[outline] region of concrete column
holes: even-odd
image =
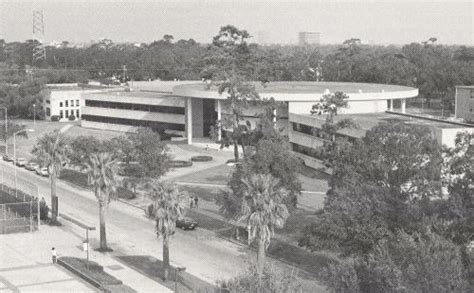
[[[392,111],[394,110],[394,101],[395,100],[391,99],[389,101],[389,110]]]
[[[187,141],[188,144],[192,144],[193,125],[192,112],[192,98],[188,98],[190,97],[186,98],[185,113],[185,129]]]
[[[406,113],[406,99],[401,99],[401,113]]]
[[[219,142],[222,138],[222,123],[221,106],[221,101],[217,99],[216,102],[217,114],[218,136],[218,140]]]

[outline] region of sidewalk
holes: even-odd
[[[82,251],[82,242],[85,238],[84,230],[64,220],[61,227],[40,226],[40,232],[0,235],[0,292],[29,292],[33,291],[40,292],[98,292],[98,290],[58,265],[51,264],[50,249],[54,246],[58,252],[58,256],[69,256],[86,258],[86,253]],[[89,258],[103,266],[104,271],[115,277],[138,292],[173,292],[156,282],[115,260],[111,253],[103,254],[91,249]],[[97,247],[93,239],[90,247]]]

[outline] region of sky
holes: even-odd
[[[32,38],[32,11],[42,9],[44,14],[45,42],[64,41],[75,43],[82,43],[105,38],[111,39],[115,42],[150,42],[161,39],[164,34],[171,34],[176,39],[192,39],[204,43],[209,43],[223,25],[232,24],[249,32],[255,42],[290,44],[297,44],[299,31],[315,31],[321,33],[321,44],[338,44],[347,39],[356,38],[375,44],[404,44],[423,41],[435,36],[441,44],[458,44],[474,46],[474,0],[430,0],[344,0],[283,1],[275,0],[238,0],[102,0],[0,0],[0,38],[8,41],[22,41]]]

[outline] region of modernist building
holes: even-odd
[[[318,135],[319,130],[325,121],[325,116],[311,115],[312,106],[325,94],[339,92],[343,92],[349,96],[348,108],[341,109],[339,118],[351,117],[360,125],[359,129],[342,130],[338,135],[345,136],[349,138],[362,137],[366,131],[381,122],[391,123],[399,121],[411,124],[422,124],[430,127],[440,143],[451,146],[457,133],[462,130],[474,131],[469,126],[461,123],[421,119],[406,113],[406,100],[418,96],[418,89],[409,87],[379,84],[322,82],[272,82],[264,86],[255,82],[256,89],[262,99],[272,99],[281,102],[278,108],[274,109],[276,127],[283,130],[289,137],[294,152],[303,159],[309,167],[321,167],[318,149],[324,142]],[[211,126],[231,115],[226,95],[218,93],[216,87],[208,87],[205,83],[193,82],[184,84],[177,82],[135,82],[131,91],[120,90],[97,93],[83,93],[85,105],[82,109],[81,126],[122,131],[127,131],[138,126],[147,126],[161,132],[169,131],[182,136],[190,143],[196,138],[209,136]],[[255,127],[260,115],[264,110],[263,106],[251,103],[243,112],[244,122]]]
[[[474,86],[456,86],[455,109],[455,117],[457,118],[464,119],[465,122],[474,123]]]

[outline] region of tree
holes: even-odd
[[[380,241],[392,237],[399,229],[403,229],[408,233],[419,231],[425,224],[422,220],[430,214],[432,200],[439,199],[440,187],[440,167],[441,161],[440,148],[429,129],[412,125],[386,123],[379,125],[368,131],[363,139],[351,144],[342,144],[339,149],[339,156],[335,158],[332,175],[329,184],[330,188],[322,211],[315,222],[305,228],[299,243],[311,249],[327,248],[340,250],[346,254],[361,254],[370,252]]]
[[[265,260],[265,251],[269,245],[275,228],[282,228],[289,214],[286,206],[283,202],[288,193],[286,190],[278,186],[278,181],[272,175],[266,175],[258,174],[242,180],[245,187],[245,195],[242,200],[242,208],[239,222],[245,224],[248,228],[249,238],[249,242],[257,241],[258,250],[257,255],[257,271],[260,277],[263,275]]]
[[[108,150],[113,150],[107,148],[102,141],[93,136],[79,136],[70,140],[70,150],[71,148],[70,157],[70,164],[83,168],[85,168],[84,162],[86,162],[87,158],[90,154],[95,153],[104,152]]]
[[[229,109],[231,112],[231,121],[225,121],[221,124],[225,126],[230,124],[232,129],[231,139],[234,149],[234,157],[237,162],[239,159],[239,154],[238,150],[239,140],[241,140],[243,135],[243,129],[240,124],[243,114],[243,110],[248,106],[248,102],[257,100],[259,97],[253,85],[245,82],[240,78],[236,76],[232,76],[229,80],[224,81],[219,84],[218,91],[220,94],[227,93],[227,101],[229,105]]]
[[[323,140],[324,138],[323,151],[324,162],[326,166],[332,166],[334,158],[337,156],[337,145],[338,143],[336,135],[338,131],[347,128],[356,128],[359,126],[353,121],[355,120],[349,118],[341,119],[336,122],[335,119],[340,109],[348,107],[348,96],[342,92],[337,92],[334,94],[324,94],[320,101],[312,106],[311,114],[319,114],[317,115],[327,114],[325,123],[321,126],[322,134],[321,132]]]
[[[168,152],[168,148],[165,142],[162,141],[159,134],[150,128],[138,128],[136,131],[125,134],[133,147],[133,151],[130,155],[130,144],[126,143],[121,143],[121,152],[125,159],[133,158],[134,161],[138,162],[137,166],[141,169],[140,174],[145,178],[157,179],[168,171],[169,167],[168,162],[170,158]]]
[[[107,245],[106,234],[106,214],[110,201],[116,197],[117,180],[116,176],[117,170],[117,161],[112,154],[103,152],[89,154],[85,162],[85,166],[88,179],[88,184],[92,186],[99,206],[100,228],[100,251],[108,251],[109,249]]]
[[[2,137],[6,144],[8,143],[8,139],[13,136],[13,134],[23,129],[25,129],[25,126],[11,121],[8,121],[7,126],[7,131],[5,134],[5,123],[0,123],[0,137]],[[27,132],[25,131],[21,132],[17,135],[26,136],[27,136]]]
[[[163,241],[163,254],[164,280],[168,279],[168,273],[170,265],[170,261],[169,242],[172,235],[174,235],[176,227],[176,221],[184,217],[185,211],[185,203],[184,201],[187,196],[185,192],[179,190],[175,183],[154,181],[148,195],[153,201],[147,212],[147,216],[157,222],[155,228],[157,237],[162,237]]]
[[[38,161],[40,166],[44,166],[48,168],[51,187],[51,205],[52,221],[53,223],[57,221],[58,211],[58,199],[56,191],[56,182],[64,165],[68,163],[70,151],[68,145],[69,140],[63,133],[58,130],[55,130],[40,137],[32,151],[32,153]]]
[[[398,233],[395,241],[381,243],[368,255],[345,259],[338,259],[323,270],[320,277],[329,290],[333,292],[467,292],[467,290],[459,248],[451,242],[431,231],[427,231],[421,234],[410,235],[402,231]]]

